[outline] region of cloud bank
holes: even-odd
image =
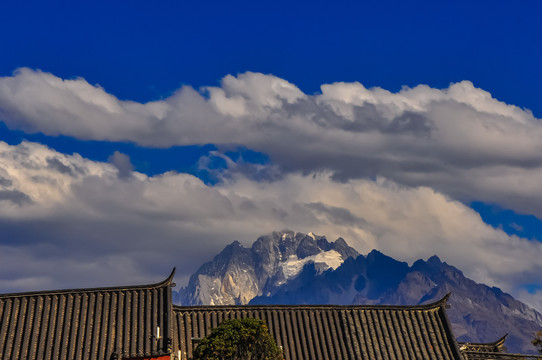
[[[215,186],[208,186],[192,175],[171,172],[151,177],[130,170],[128,158],[120,152],[112,156],[109,163],[94,162],[77,155],[65,155],[39,144],[27,142],[14,146],[0,142],[0,195],[0,228],[3,238],[0,248],[0,290],[15,291],[65,287],[98,286],[126,283],[127,278],[141,282],[156,281],[164,277],[174,265],[178,267],[177,281],[182,284],[202,262],[208,260],[226,244],[234,240],[249,244],[260,234],[283,228],[287,228],[326,235],[331,239],[341,236],[363,253],[376,248],[394,257],[411,261],[437,254],[476,280],[499,286],[514,294],[523,295],[520,283],[542,284],[539,275],[542,271],[542,244],[506,234],[485,224],[477,213],[463,204],[428,187],[407,187],[381,177],[375,180],[353,179],[342,182],[335,181],[331,172],[315,174],[290,173],[273,182],[259,182],[239,174]]]
[[[213,143],[225,148],[230,145],[239,145],[267,154],[276,168],[275,175],[326,173],[335,181],[370,179],[380,176],[400,184],[414,187],[425,186],[464,202],[475,200],[497,204],[521,213],[530,213],[542,218],[542,192],[539,186],[542,181],[542,124],[531,112],[496,100],[487,92],[466,81],[454,84],[445,89],[436,89],[422,85],[393,93],[380,88],[367,89],[359,83],[335,83],[321,86],[321,94],[306,95],[292,83],[274,76],[248,72],[223,78],[220,86],[195,89],[186,85],[164,100],[142,103],[120,100],[97,85],[91,85],[83,79],[62,79],[48,73],[21,68],[11,76],[0,78],[0,117],[10,128],[53,135],[61,134],[85,140],[128,141],[144,146],[157,147]]]

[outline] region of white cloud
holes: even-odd
[[[376,248],[396,258],[411,261],[437,254],[444,260],[462,269],[468,276],[515,293],[520,292],[519,283],[542,284],[539,275],[542,271],[542,244],[506,234],[485,224],[477,213],[457,201],[427,187],[407,187],[382,178],[376,180],[354,179],[340,183],[333,180],[330,173],[309,174],[291,173],[274,182],[257,182],[238,174],[217,186],[208,186],[189,174],[167,173],[151,177],[135,172],[125,178],[112,164],[89,161],[78,155],[64,155],[38,144],[25,142],[14,147],[0,142],[1,190],[17,192],[28,197],[29,201],[19,203],[10,198],[0,199],[0,230],[3,238],[0,251],[0,290],[11,291],[120,284],[128,280],[155,281],[165,276],[172,266],[178,266],[178,282],[182,284],[195,269],[235,239],[249,244],[262,234],[284,228],[327,235],[332,240],[341,236],[363,253]]]
[[[126,178],[130,177],[132,175],[133,167],[129,156],[118,151],[116,151],[109,157],[109,161],[116,167],[118,171],[119,177]]]
[[[533,308],[538,310],[542,309],[542,289],[539,289],[532,292],[529,292],[525,290],[522,290],[517,293],[517,299],[523,302]]]
[[[393,93],[380,88],[368,89],[358,83],[339,83],[323,85],[320,94],[304,95],[295,85],[274,76],[248,72],[237,76],[226,75],[219,87],[206,87],[200,93],[187,85],[166,99],[142,104],[130,101],[121,101],[98,86],[91,85],[83,79],[64,80],[48,73],[22,68],[11,76],[0,78],[0,119],[13,128],[53,135],[62,134],[79,138],[112,141],[131,141],[144,146],[167,147],[173,145],[207,144],[235,144],[266,153],[282,173],[297,173],[330,172],[335,180],[383,177],[408,186],[427,186],[461,201],[477,200],[493,203],[542,218],[542,192],[538,186],[542,179],[542,123],[528,111],[496,100],[487,92],[466,81],[450,85],[448,89],[435,89],[422,85]]]

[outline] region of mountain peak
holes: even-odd
[[[442,264],[442,263],[440,259],[437,255],[434,255],[429,258],[428,257],[427,263],[432,264],[439,265],[437,264]]]
[[[230,244],[225,247],[217,256],[220,257],[227,257],[231,256],[232,253],[237,253],[247,249],[244,247],[242,245],[239,241],[235,240]]]
[[[366,258],[368,262],[390,262],[390,261],[394,262],[398,261],[390,257],[375,249],[374,249],[366,255]]]
[[[268,295],[274,292],[279,287],[300,274],[305,265],[313,264],[316,272],[321,273],[329,269],[337,269],[348,257],[356,257],[360,255],[342,239],[331,243],[323,236],[317,235],[311,232],[307,234],[288,230],[283,230],[263,235],[257,238],[250,248],[245,248],[237,240],[227,246],[211,261],[202,265],[198,271],[191,277],[187,288],[183,289],[182,303],[186,305],[195,305],[207,303],[220,304],[246,304],[255,296],[264,294]]]
[[[356,258],[360,255],[354,248],[350,247],[342,237],[339,237],[336,241],[331,244],[330,245],[330,249],[334,249],[335,250],[341,254],[344,260],[348,259],[349,258]]]
[[[239,241],[235,240],[229,245],[227,246],[234,247],[242,247],[241,243]]]
[[[367,257],[378,257],[383,256],[385,255],[381,252],[375,249],[371,250],[367,255]]]

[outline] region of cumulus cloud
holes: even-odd
[[[90,84],[83,79],[61,79],[49,73],[22,68],[11,76],[0,78],[0,119],[12,128],[52,135],[62,134],[83,139],[133,142],[145,146],[158,147],[212,143],[220,146],[239,145],[267,154],[275,166],[272,176],[301,172],[307,174],[318,172],[330,173],[334,180],[371,179],[380,176],[408,186],[427,186],[463,202],[475,200],[493,203],[524,213],[532,213],[542,219],[542,194],[539,185],[542,181],[542,124],[531,112],[496,100],[487,92],[466,81],[454,84],[445,89],[436,89],[422,85],[393,93],[380,88],[367,89],[361,83],[338,83],[322,85],[320,94],[306,95],[288,81],[269,75],[249,72],[235,76],[227,75],[219,87],[208,87],[197,90],[186,85],[164,100],[142,103],[120,100],[99,86]]]
[[[193,88],[186,85],[164,100],[142,103],[120,100],[102,88],[79,78],[65,80],[48,73],[24,68],[0,80],[0,119],[10,128],[53,135],[66,135],[85,140],[127,141],[150,147],[215,143],[220,149],[199,162],[223,180],[211,187],[189,174],[167,173],[151,177],[135,172],[128,156],[116,151],[106,163],[93,162],[80,156],[61,154],[38,144],[26,142],[14,147],[0,142],[0,228],[4,237],[0,245],[0,289],[9,290],[105,285],[125,282],[126,278],[144,281],[158,280],[174,266],[178,266],[180,283],[202,263],[234,239],[248,244],[263,233],[284,228],[323,234],[333,239],[341,235],[363,253],[375,248],[398,258],[411,261],[437,254],[476,280],[499,286],[540,308],[540,303],[517,286],[528,283],[540,286],[542,244],[509,235],[484,223],[476,212],[462,204],[474,199],[542,217],[542,123],[528,111],[499,101],[467,80],[439,90],[422,85],[393,93],[380,88],[367,89],[361,83],[338,83],[322,85],[320,93],[308,95],[287,81],[274,76],[248,72],[235,76],[227,75],[218,87]],[[232,160],[220,151],[230,149],[233,144],[269,155],[271,165]],[[228,172],[212,168],[213,159],[222,159]]]
[[[539,310],[542,309],[542,290],[538,289],[530,292],[526,290],[521,290],[516,296],[519,300],[532,307]]]
[[[195,269],[235,239],[249,245],[261,234],[284,228],[327,235],[332,240],[341,236],[363,253],[375,248],[399,259],[411,261],[437,254],[476,280],[499,286],[515,294],[523,294],[517,284],[526,283],[542,285],[539,275],[542,271],[542,244],[506,234],[485,224],[477,213],[461,203],[430,188],[405,186],[384,178],[334,181],[332,172],[307,174],[291,173],[271,182],[256,181],[239,173],[214,186],[208,186],[192,175],[171,172],[150,177],[133,171],[129,182],[119,177],[117,168],[113,164],[90,161],[78,155],[65,155],[35,143],[24,142],[16,146],[0,143],[0,173],[2,190],[24,195],[29,201],[0,200],[0,229],[3,238],[0,248],[0,290],[9,291],[122,284],[127,280],[146,282],[162,279],[174,265],[178,267],[177,283],[183,284]]]
[[[132,175],[133,167],[129,156],[118,151],[116,151],[107,159],[117,168],[119,177],[122,178],[128,178]]]

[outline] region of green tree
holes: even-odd
[[[256,319],[234,319],[222,322],[219,326],[212,330],[210,334],[201,341],[194,352],[194,360],[283,360],[282,353],[272,336],[270,335],[266,325],[262,320]]]
[[[535,334],[535,338],[532,340],[532,344],[536,347],[540,355],[541,354],[542,356],[542,329]]]

